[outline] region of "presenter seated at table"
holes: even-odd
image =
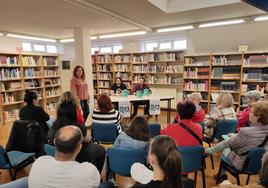
[[[145,79],[144,77],[140,77],[139,82],[139,83],[134,86],[133,89],[133,94],[136,95],[138,91],[141,91],[143,94],[145,89],[149,90],[150,95],[152,93],[151,90],[147,84],[145,84]],[[149,101],[136,101],[133,103],[134,107],[134,111],[132,115],[131,114],[131,118],[135,117],[137,114],[138,108],[140,105],[144,105],[144,115],[149,115]]]
[[[122,92],[122,90],[128,89],[127,88],[127,87],[123,82],[121,77],[116,77],[115,79],[115,83],[113,84],[112,85],[110,89],[110,95],[113,95],[111,96],[117,95],[121,96]]]

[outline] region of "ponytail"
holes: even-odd
[[[37,94],[36,93],[31,91],[27,89],[25,91],[24,101],[28,104],[33,104],[33,100],[36,99],[37,99]]]
[[[156,156],[158,163],[159,166],[163,172],[164,176],[161,187],[164,188],[183,188],[181,172],[182,166],[181,157],[177,149],[175,141],[172,138],[168,136],[158,136],[153,139],[153,140],[150,147],[151,154],[153,154]]]
[[[180,155],[177,150],[173,149],[172,149],[167,156],[165,160],[163,166],[162,164],[162,169],[164,173],[164,179],[162,182],[162,188],[172,188],[183,187],[182,185],[181,170],[181,162]]]

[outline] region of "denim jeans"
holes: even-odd
[[[88,100],[80,100],[81,107],[83,112],[84,121],[86,122],[88,116],[90,112],[88,102]]]

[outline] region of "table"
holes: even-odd
[[[150,101],[148,100],[156,99],[162,101],[167,101],[167,123],[170,123],[171,109],[171,100],[173,100],[176,98],[169,96],[159,96],[152,94],[148,96],[144,96],[141,98],[139,98],[135,95],[128,95],[128,97],[116,96],[111,96],[112,103],[118,103],[122,101],[128,101],[134,103],[132,102],[139,101]]]

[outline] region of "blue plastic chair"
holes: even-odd
[[[0,169],[8,169],[12,180],[15,180],[17,172],[30,164],[34,162],[34,153],[26,153],[18,151],[12,151],[6,152],[4,148],[0,145]],[[12,169],[14,169],[14,173],[12,173]]]
[[[11,182],[4,184],[0,185],[0,188],[28,188],[28,177],[23,177],[25,178],[21,178]]]
[[[202,176],[203,188],[206,188],[205,174],[204,161],[204,148],[201,146],[184,146],[182,147],[178,146],[177,148],[181,155],[182,159],[182,173],[185,174],[191,173],[194,172],[195,174],[194,179],[196,185],[197,177],[197,172],[200,170],[202,174]]]
[[[118,130],[116,125],[114,124],[107,124],[93,123],[92,126],[92,139],[98,143],[111,144],[115,141],[118,135]]]
[[[107,169],[106,178],[108,181],[109,174],[112,173],[113,173],[115,179],[115,174],[120,174],[118,175],[130,177],[130,170],[132,165],[137,162],[144,164],[145,164],[146,160],[146,152],[142,150],[136,149],[132,149],[114,148],[108,148],[107,151]]]
[[[55,146],[47,144],[45,144],[44,147],[44,149],[47,155],[54,157],[55,157],[55,150],[56,150]]]
[[[246,184],[248,184],[250,179],[250,176],[258,174],[261,168],[262,160],[262,158],[265,152],[265,149],[261,147],[259,148],[255,148],[250,150],[248,154],[242,170],[238,170],[229,163],[227,158],[223,156],[221,157],[221,161],[217,179],[217,184],[219,181],[220,177],[220,173],[222,168],[229,172],[232,175],[237,179],[237,184],[240,185],[240,180],[239,175],[242,174],[248,174]]]
[[[161,125],[157,123],[152,123],[150,124],[149,125],[149,131],[151,135],[152,138],[156,136],[160,135]]]
[[[235,133],[237,126],[237,120],[221,120],[223,121],[219,121],[216,123],[216,127],[213,134],[211,138],[204,137],[204,142],[208,143],[209,147],[211,147],[211,143],[213,143],[214,139],[222,140],[222,135],[226,135],[230,133]],[[212,166],[212,169],[214,169],[213,155],[210,155],[211,162]]]

